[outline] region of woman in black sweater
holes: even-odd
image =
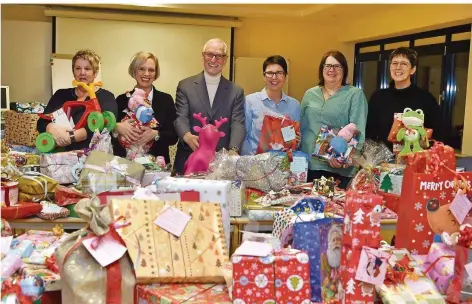
[[[51,133],[55,141],[57,146],[62,147],[67,151],[78,150],[88,148],[93,135],[93,132],[86,127],[74,130],[70,127],[64,126],[42,118],[38,120],[37,128],[40,133],[47,132]],[[94,81],[99,71],[99,66],[100,58],[97,54],[90,50],[79,50],[72,59],[72,69],[75,80],[89,84]],[[90,99],[86,90],[80,86],[75,88],[61,89],[56,91],[49,101],[43,114],[49,114],[61,108],[68,101],[86,101]],[[100,105],[102,112],[109,111],[113,113],[116,118],[117,112],[117,105],[114,96],[111,92],[100,88],[96,92],[96,96]],[[71,116],[75,124],[78,123],[85,112],[85,107],[76,107],[71,109]]]
[[[411,77],[416,72],[417,60],[417,55],[416,51],[404,47],[400,47],[392,52],[389,59],[390,63],[390,73],[392,78],[392,82],[389,88],[375,91],[370,98],[366,131],[366,137],[371,139],[383,141],[392,149],[392,144],[387,139],[394,120],[394,113],[403,113],[404,108],[418,109],[422,109],[425,117],[424,127],[433,129],[433,138],[441,140],[443,135],[442,128],[440,108],[436,100],[429,91],[422,89],[411,83]]]
[[[127,113],[124,112],[128,107],[130,96],[134,93],[134,89],[128,93],[122,94],[117,97],[118,111],[117,124],[112,141],[114,149],[114,154],[122,157],[126,157],[126,149],[120,145],[117,137],[121,136],[128,142],[134,144],[144,144],[152,141],[152,145],[149,151],[149,153],[155,156],[163,156],[168,164],[170,161],[169,150],[169,146],[176,144],[178,137],[175,131],[173,123],[176,118],[176,111],[174,102],[172,96],[166,93],[159,91],[154,88],[153,83],[160,75],[159,65],[157,57],[153,53],[138,52],[133,58],[129,67],[128,72],[136,81],[136,87],[145,91],[154,111],[154,116],[159,124],[156,128],[144,127],[140,130],[134,127],[127,121],[121,122]]]

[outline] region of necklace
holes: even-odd
[[[323,94],[328,96],[328,98],[334,95],[339,89],[340,88],[336,89],[333,93],[331,93],[324,87],[322,87]]]

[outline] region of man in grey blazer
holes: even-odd
[[[245,128],[244,93],[243,89],[222,76],[222,70],[227,61],[227,45],[220,39],[210,39],[204,46],[202,55],[203,57],[204,71],[197,75],[185,79],[179,82],[176,94],[176,102],[177,118],[174,123],[179,139],[177,151],[174,163],[174,174],[183,175],[184,164],[192,152],[198,148],[198,134],[193,130],[193,126],[201,126],[200,122],[193,117],[194,113],[201,113],[203,117],[208,117],[207,122],[212,123],[221,117],[228,118],[228,122],[220,126],[219,130],[226,134],[220,139],[217,146],[217,151],[223,148],[228,149],[233,154],[238,154],[246,133]]]

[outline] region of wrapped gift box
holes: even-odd
[[[18,180],[19,197],[19,201],[39,201],[50,197],[54,197],[55,188],[57,185],[57,181],[48,176],[40,173],[34,172],[28,172],[20,177]]]
[[[9,110],[4,112],[5,132],[5,137],[6,141],[10,144],[30,146],[35,146],[35,142],[36,138],[39,134],[37,130],[37,122],[40,117],[36,114],[32,114],[18,113],[14,111]]]
[[[172,202],[144,200],[118,199],[112,199],[110,205],[113,221],[123,216],[132,224],[118,231],[126,245],[131,260],[134,264],[137,282],[142,283],[224,283],[224,278],[221,271],[222,267],[228,260],[228,254],[221,219],[221,211],[220,204],[214,203],[190,202]],[[162,215],[165,204],[169,204],[191,217],[180,237],[178,238],[155,224],[156,217]]]
[[[1,203],[6,205],[7,206],[14,206],[18,204],[19,193],[18,192],[18,182],[15,182],[11,181],[13,182],[1,182]]]
[[[80,200],[84,198],[88,198],[91,196],[90,195],[82,193],[82,192],[74,188],[68,187],[66,187],[62,185],[58,185],[56,188],[55,193],[55,203],[59,206],[65,206],[73,204],[75,204]]]
[[[449,248],[446,244],[442,243],[433,243],[430,248],[429,252],[427,256],[427,262],[434,265],[434,269],[439,275],[444,276],[454,275],[454,263],[455,251]]]
[[[67,184],[76,183],[81,170],[85,161],[86,157],[82,151],[70,151],[66,152],[42,154],[40,161],[40,167],[41,173],[51,177],[56,180],[61,184]]]
[[[92,151],[89,155],[86,160],[78,181],[77,188],[85,193],[96,194],[107,191],[114,190],[121,188],[127,188],[136,186],[140,184],[144,174],[145,170],[144,166],[138,163],[100,151]]]
[[[61,290],[61,286],[60,275],[46,268],[46,266],[41,266],[29,264],[24,264],[24,266],[21,270],[21,274],[23,277],[30,276],[36,276],[34,275],[40,276],[43,280],[45,284],[45,291],[54,291]]]
[[[306,252],[293,249],[283,249],[272,253],[265,257],[243,256],[233,255],[232,259],[233,269],[233,303],[275,303],[286,304],[290,303],[305,304],[311,304],[310,278],[310,266],[308,256]]]
[[[137,293],[138,303],[156,304],[160,303],[175,304],[185,303],[206,304],[214,304],[218,303],[225,304],[231,304],[232,302],[229,297],[227,288],[223,285],[207,284],[155,284],[151,285],[137,285]]]
[[[192,191],[196,191],[200,193],[200,201],[203,202],[219,203],[221,207],[222,219],[227,249],[229,248],[230,242],[230,213],[229,198],[231,187],[231,182],[223,180],[205,180],[199,179],[177,178],[169,177],[159,181],[157,190],[169,192]]]
[[[442,295],[437,290],[434,284],[429,277],[423,275],[419,277],[419,279],[415,281],[407,280],[402,284],[385,284],[376,286],[376,290],[385,304],[409,304],[418,303],[441,304],[446,303]]]

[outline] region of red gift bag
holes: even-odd
[[[292,126],[296,134],[300,134],[300,124],[287,118],[277,117],[265,115],[263,121],[262,129],[261,132],[256,153],[258,154],[263,153],[269,150],[291,150],[295,151],[297,148],[297,140],[295,139],[285,142],[281,129]]]
[[[472,303],[472,287],[470,283],[471,279],[465,267],[472,262],[471,248],[472,228],[466,227],[459,237],[458,242],[455,248],[456,253],[454,263],[454,275],[447,289],[447,296],[446,300],[450,303],[458,304],[461,303]]]
[[[455,172],[456,167],[454,150],[450,147],[439,144],[435,144],[432,149],[410,155],[407,159],[407,166],[404,172],[403,183],[401,197],[401,203],[398,208],[398,217],[395,247],[408,249],[413,254],[424,255],[428,253],[431,244],[435,234],[429,223],[428,218],[442,206],[451,203],[455,196],[455,188],[458,173]],[[460,175],[471,181],[472,173],[461,173]],[[435,231],[440,232],[442,227],[435,227]]]

